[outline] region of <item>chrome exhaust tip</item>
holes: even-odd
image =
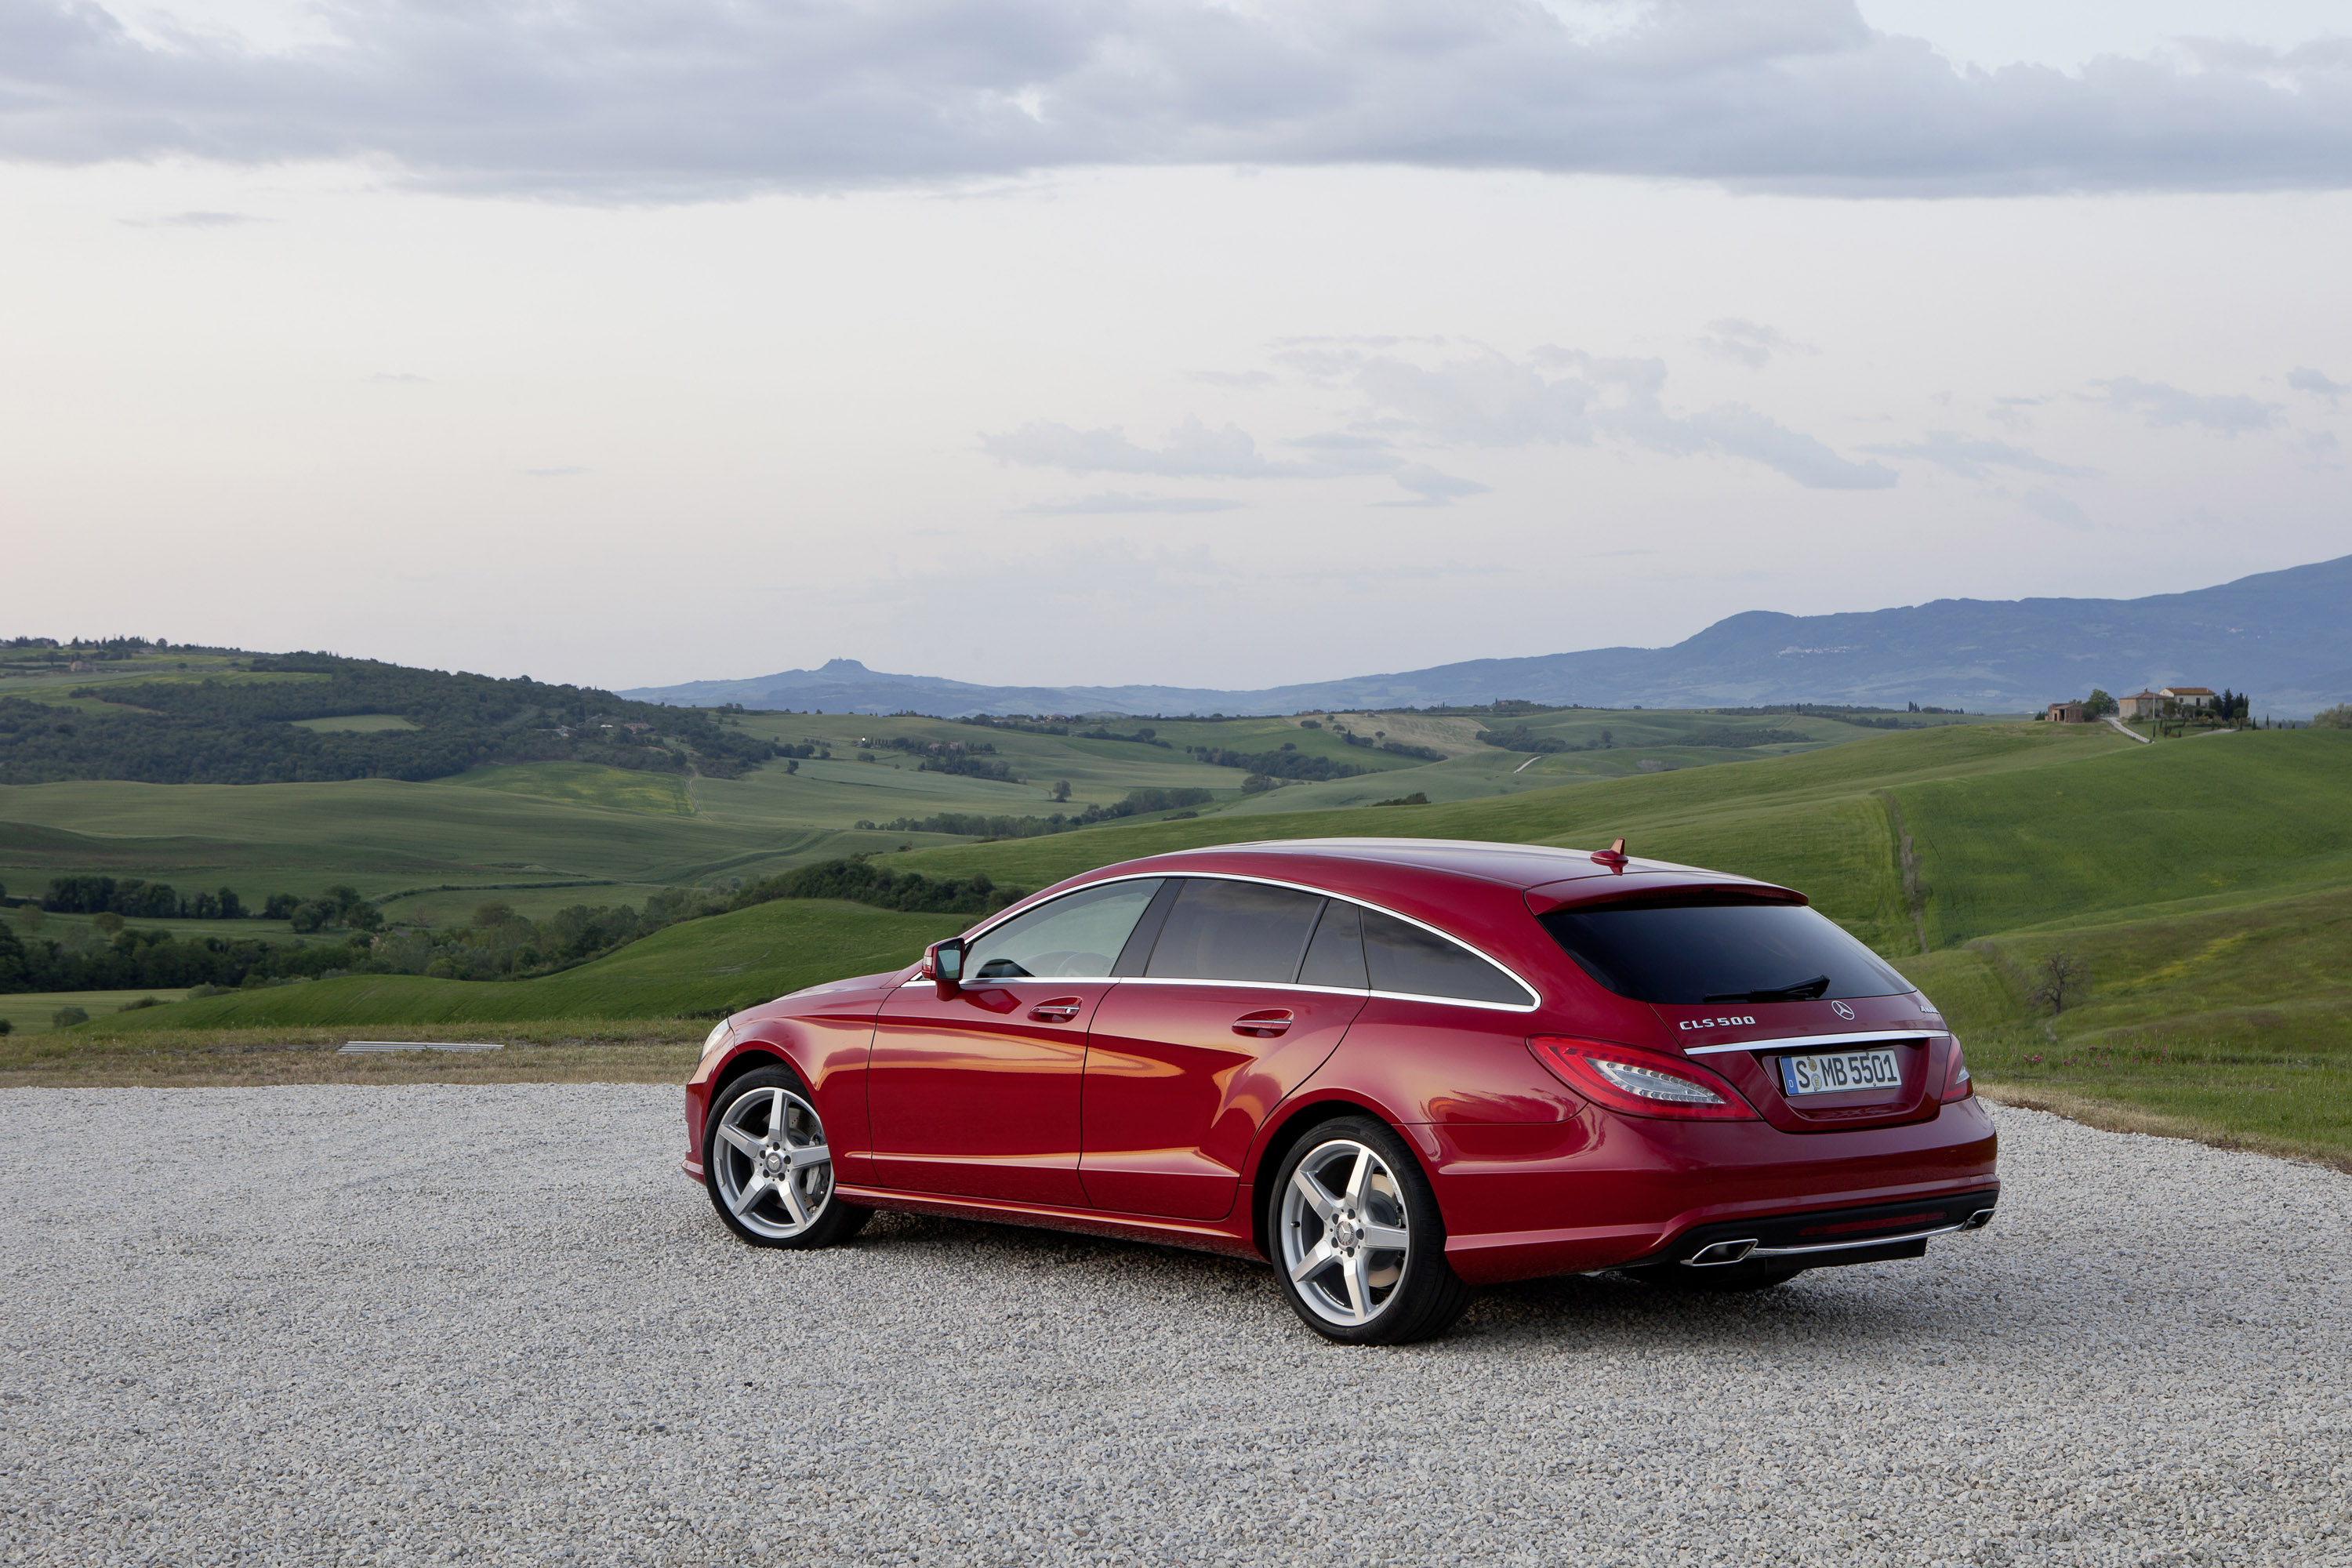
[[[1705,1268],[1730,1265],[1744,1260],[1759,1245],[1754,1237],[1716,1242],[1705,1247],[1681,1261],[1684,1267]]]
[[[1962,1231],[1979,1229],[1990,1224],[1994,1217],[1995,1210],[1990,1207],[1973,1211],[1958,1228]]]

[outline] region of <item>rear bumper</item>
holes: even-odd
[[[1491,1283],[1682,1258],[1677,1245],[1745,1239],[1764,1246],[1830,1244],[1864,1236],[1875,1245],[1966,1220],[1973,1211],[1894,1229],[1798,1237],[1784,1228],[1912,1213],[1952,1214],[1948,1206],[1998,1192],[1997,1142],[1989,1117],[1973,1099],[1945,1105],[1934,1121],[1832,1134],[1790,1134],[1759,1122],[1666,1122],[1588,1113],[1575,1122],[1497,1130],[1427,1126],[1404,1129],[1426,1153],[1448,1230],[1447,1258],[1472,1283]]]
[[[1999,1186],[1990,1186],[1938,1199],[1825,1210],[1691,1227],[1654,1254],[1632,1261],[1642,1266],[1670,1264],[1702,1269],[1748,1262],[1782,1268],[1815,1268],[1921,1255],[1929,1239],[1980,1229],[1993,1219],[1999,1198]]]

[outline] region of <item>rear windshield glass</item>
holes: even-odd
[[[1777,904],[1716,904],[1708,905],[1619,905],[1556,911],[1540,919],[1556,942],[1591,978],[1612,992],[1639,1001],[1664,1004],[1758,1003],[1899,994],[1912,990],[1909,983],[1833,922],[1805,906]]]

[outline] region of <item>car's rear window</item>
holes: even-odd
[[[1555,941],[1597,984],[1631,999],[1661,1004],[1759,1003],[1899,994],[1912,990],[1910,984],[1856,940],[1813,910],[1798,904],[1721,903],[1628,904],[1558,910],[1539,918]]]

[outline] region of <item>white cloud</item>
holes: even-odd
[[[2020,500],[2028,511],[2046,521],[2071,528],[2087,526],[2088,518],[2080,506],[2065,496],[2045,487],[2027,491]]]
[[[2228,436],[2270,429],[2279,424],[2278,407],[2242,395],[2199,395],[2159,383],[2144,382],[2131,376],[2094,383],[2105,390],[2105,401],[2112,409],[2141,411],[2148,426],[2158,428],[2193,425]]]
[[[1024,514],[1080,516],[1132,513],[1200,513],[1235,510],[1244,503],[1223,498],[1140,496],[1114,491],[1098,493],[1063,501],[1034,502],[1013,510]]]
[[[1465,479],[1445,474],[1424,464],[1414,463],[1400,468],[1391,476],[1397,485],[1413,496],[1414,500],[1375,503],[1386,507],[1442,507],[1465,496],[1489,492],[1490,487]]]
[[[1791,341],[1773,328],[1738,318],[1726,318],[1708,322],[1709,335],[1696,340],[1702,348],[1717,357],[1732,360],[1756,371],[1764,368],[1775,355],[1811,354],[1819,351]]]
[[[2000,468],[2056,477],[2089,477],[2095,471],[2051,460],[2031,451],[2002,442],[1967,437],[1959,432],[1936,429],[1921,439],[1906,443],[1879,445],[1864,448],[1879,455],[1928,461],[1967,479],[1986,479],[1989,468]]]
[[[135,27],[84,0],[0,0],[0,155],[69,163],[184,156],[257,163],[316,158],[379,157],[444,190],[550,194],[593,200],[693,199],[759,190],[961,178],[1093,164],[1355,163],[1594,173],[1715,182],[1739,189],[1858,195],[2342,187],[2352,181],[2352,42],[2329,37],[2287,48],[2187,41],[2138,59],[2105,55],[2072,73],[2030,65],[1963,70],[1922,39],[1874,30],[1850,0],[1640,0],[1596,28],[1518,0],[1277,0],[1244,6],[1193,0],[684,0],[653,9],[619,0],[496,0],[463,6],[345,0],[274,47],[150,17]]]
[[[1816,438],[1788,427],[1744,404],[1724,404],[1684,415],[1669,410],[1662,400],[1667,370],[1660,360],[1600,358],[1575,350],[1549,347],[1537,349],[1523,362],[1491,349],[1433,364],[1387,354],[1331,355],[1353,360],[1355,385],[1377,413],[1402,420],[1418,434],[1435,442],[1507,447],[1540,443],[1592,445],[1604,437],[1669,456],[1723,455],[1758,462],[1810,489],[1880,489],[1896,483],[1895,471],[1877,462],[1850,462]]]
[[[2337,382],[2314,368],[2298,366],[2288,373],[2286,382],[2290,388],[2324,399],[2333,407],[2344,393],[2352,392],[2352,384]]]

